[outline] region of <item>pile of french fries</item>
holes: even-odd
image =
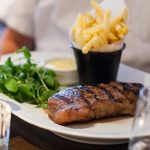
[[[109,9],[103,10],[103,8],[95,1],[97,0],[91,0],[91,5],[94,9],[94,15],[88,12],[84,13],[80,13],[77,17],[76,21],[74,25],[71,29],[72,40],[78,45],[82,48],[82,52],[85,54],[92,50],[97,51],[103,47],[113,43],[117,41],[123,40],[123,39],[128,32],[127,20],[128,18],[128,12],[127,8],[124,8],[121,15],[116,18],[112,19],[111,18],[111,10]]]

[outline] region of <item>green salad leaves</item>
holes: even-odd
[[[21,64],[17,64],[13,63],[10,57],[6,60],[5,64],[1,65],[0,66],[0,92],[5,94],[21,103],[25,102],[37,105],[39,107],[47,108],[47,104],[48,98],[54,94],[58,91],[59,85],[58,80],[57,82],[55,72],[42,66],[39,67],[39,66],[31,61],[31,54],[29,50],[25,47],[21,48],[23,49],[18,50],[19,53],[23,53],[24,55],[25,63]]]

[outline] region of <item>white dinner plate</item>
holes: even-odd
[[[11,99],[5,95],[1,94],[0,93],[0,98],[8,102],[10,105],[12,109],[12,113],[23,120],[31,124],[36,126],[50,131],[64,138],[74,141],[91,144],[117,144],[126,142],[129,138],[131,129],[132,121],[133,121],[132,117],[119,117],[115,118],[103,119],[86,123],[81,123],[64,126],[59,125],[50,120],[46,113],[45,114],[44,110],[33,105],[25,103],[21,104],[16,101]],[[121,64],[120,66],[118,78],[119,81],[134,82],[138,82],[143,84],[147,86],[148,85],[150,84],[150,75],[141,71],[132,68]],[[42,61],[47,59],[65,56],[68,56],[64,53],[52,52],[33,52],[32,55],[34,60],[38,61]],[[3,63],[8,57],[8,55],[4,56],[2,56],[1,63]],[[150,130],[147,130],[146,134],[150,134]]]

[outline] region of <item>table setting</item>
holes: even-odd
[[[70,49],[70,53],[66,51],[31,51],[26,47],[19,48],[15,53],[2,55],[0,61],[0,150],[48,150],[52,149],[57,150],[69,149],[96,150],[100,149],[105,150],[145,150],[149,148],[150,123],[148,122],[149,118],[149,96],[150,74],[138,69],[126,65],[121,62],[121,56],[128,46],[124,40],[128,32],[128,8],[123,0],[117,2],[115,6],[111,0],[104,1],[100,4],[95,0],[91,0],[92,10],[78,14],[70,30],[70,41],[69,45]]]
[[[119,145],[124,145],[125,148],[127,148],[127,144],[130,136],[133,118],[131,117],[122,117],[103,119],[100,121],[93,121],[88,123],[78,124],[72,124],[67,126],[63,126],[56,124],[52,121],[50,119],[43,109],[39,108],[34,105],[25,103],[20,103],[5,95],[1,93],[1,99],[9,104],[12,110],[13,117],[12,120],[12,134],[14,129],[19,134],[15,136],[21,136],[27,138],[27,135],[29,136],[33,128],[36,128],[37,131],[44,130],[41,132],[46,132],[46,135],[50,137],[47,138],[51,139],[51,136],[59,139],[65,141],[77,144],[78,145],[82,145],[88,148],[88,145],[90,145],[89,147],[109,147]],[[118,81],[129,82],[136,82],[141,83],[146,86],[148,86],[150,81],[150,76],[149,74],[133,68],[120,63],[119,71],[117,79]],[[61,54],[56,52],[55,51],[51,57],[46,54],[48,53],[36,52],[32,52],[33,59],[39,62],[41,59],[41,57],[47,59],[62,57],[65,57]],[[10,55],[2,57],[2,62],[6,60]],[[19,131],[22,130],[21,132],[25,132],[29,134],[20,135]],[[30,132],[27,131],[29,127]],[[28,127],[24,127],[27,125]],[[71,55],[68,56],[71,57]],[[37,133],[40,134],[42,133]]]

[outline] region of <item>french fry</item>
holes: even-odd
[[[75,25],[76,28],[80,26],[81,26],[82,18],[82,13],[79,13],[79,15],[77,17]]]
[[[79,34],[78,36],[77,34],[76,41],[79,45],[84,46],[92,37],[92,35],[88,34],[84,34],[83,35],[82,30]]]
[[[108,33],[104,32],[101,32],[100,34],[100,38],[101,37],[103,42],[102,46],[107,45],[108,44],[108,40],[106,34]]]
[[[117,32],[121,32],[122,30],[122,29],[121,25],[117,24],[115,27],[115,28]]]
[[[128,16],[128,12],[127,8],[124,8],[121,15],[111,20],[111,12],[109,9],[105,10],[102,9],[100,5],[95,1],[97,0],[92,0],[91,3],[91,4],[95,11],[95,16],[94,16],[87,12],[88,13],[81,13],[78,15],[74,26],[72,27],[71,32],[72,39],[82,48],[82,52],[85,54],[86,54],[91,50],[98,50],[102,47],[106,46],[116,41],[122,40],[128,32],[128,27],[126,23]]]
[[[99,35],[95,35],[93,41],[93,49],[99,50],[97,49],[101,46],[100,43],[101,41],[99,37],[97,36]]]
[[[102,22],[102,19],[101,14],[100,16],[98,12],[96,12],[95,17],[96,22],[99,24],[103,23]]]
[[[86,54],[92,49],[93,45],[93,40],[91,39],[90,41],[83,46],[82,51],[85,55]]]
[[[96,25],[96,26],[89,28],[88,28],[85,30],[84,31],[85,34],[95,34],[102,31],[103,29],[102,25]]]
[[[84,20],[86,24],[86,27],[91,27],[96,21],[93,16],[89,13],[85,13],[84,16]]]
[[[109,9],[105,11],[104,16],[103,23],[103,27],[106,32],[109,32],[110,24],[111,11]]]
[[[107,44],[105,40],[100,36],[98,37],[99,39],[99,41],[100,47],[96,49],[98,50],[101,46],[102,47]]]
[[[101,16],[102,18],[103,16],[103,10],[99,4],[98,4],[96,0],[91,0],[91,5]]]
[[[127,18],[128,13],[127,8],[125,8],[120,16],[116,18],[111,21],[110,29],[115,32],[115,26],[121,22],[121,20],[125,21]]]
[[[77,28],[76,26],[75,31],[75,42],[79,43],[77,42],[79,42],[78,37],[80,36],[81,28]]]
[[[128,32],[128,28],[123,28],[122,32],[123,32],[125,36]]]
[[[128,29],[124,23],[120,24],[122,25],[117,24],[119,25],[116,25],[115,29],[116,29],[118,35],[121,39],[128,33]]]
[[[121,31],[118,35],[119,38],[122,39],[124,38],[124,33],[122,32]]]
[[[118,37],[114,34],[111,32],[109,32],[108,38],[110,42],[110,43],[114,43],[113,42],[118,40]]]
[[[120,23],[123,29],[122,30],[123,33],[126,34],[128,33],[128,28],[126,24],[122,22]]]
[[[124,32],[123,34],[122,27],[120,25],[116,25],[116,27],[115,28],[118,36],[121,40],[124,36]]]
[[[91,6],[95,9],[96,13],[95,11],[96,15],[96,19],[97,23],[100,23],[98,24],[102,23],[103,14],[103,10],[100,5],[95,1],[97,0],[91,0]]]

